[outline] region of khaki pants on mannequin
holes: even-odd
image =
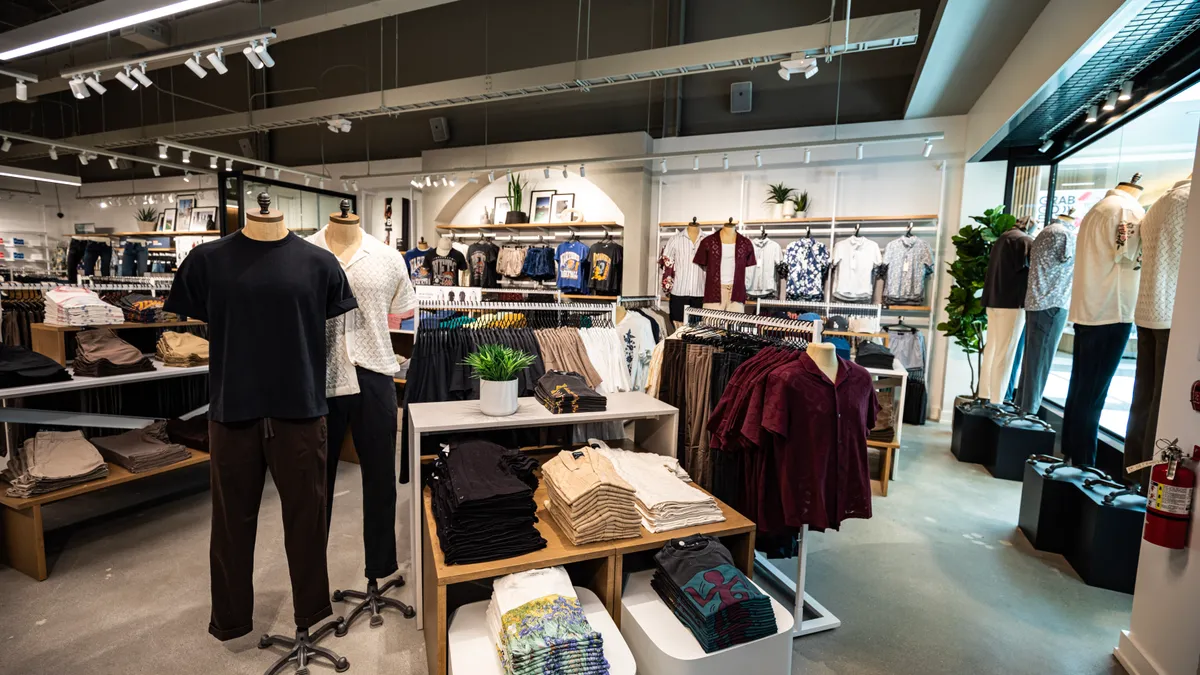
[[[708,302],[703,304],[703,309],[723,310],[735,312],[744,312],[744,303],[734,302],[731,299],[733,285],[721,285],[721,302]]]
[[[988,325],[980,375],[979,397],[988,400],[994,404],[1003,403],[1015,356],[1016,347],[1025,323],[1025,312],[1021,309],[1011,309],[987,308]]]

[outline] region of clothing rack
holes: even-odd
[[[617,326],[616,311],[617,304],[577,303],[490,302],[431,302],[421,301],[418,305],[418,311],[499,311],[520,312],[533,311],[584,314],[608,314],[613,327]],[[414,323],[414,331],[419,327],[420,316]]]
[[[761,314],[772,309],[802,313],[813,312],[820,314],[825,318],[833,314],[874,318],[877,322],[881,321],[883,305],[877,304],[842,303],[822,301],[786,300],[774,300],[764,299],[758,301],[756,312]]]
[[[806,544],[808,529],[807,524],[800,529],[797,538],[798,549],[796,581],[794,582],[761,552],[755,551],[755,568],[780,589],[790,594],[793,598],[794,638],[840,627],[841,621],[805,591],[808,551]],[[690,325],[692,317],[700,318],[708,325],[727,328],[737,325],[749,327],[766,327],[811,333],[811,343],[820,343],[822,335],[822,321],[811,322],[745,315],[729,311],[697,309],[687,307],[685,311],[685,325]],[[805,618],[806,614],[812,618]]]
[[[658,304],[660,300],[658,296],[649,295],[643,296],[618,296],[617,300],[617,304],[626,307],[634,307],[653,306]]]

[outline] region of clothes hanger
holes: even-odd
[[[907,227],[906,234],[905,232],[905,237],[912,237],[913,223],[910,221]]]
[[[859,237],[860,233],[861,224],[857,223],[856,223],[854,232],[854,236]]]
[[[811,225],[807,225],[806,227],[805,238],[810,239],[812,239],[811,232]]]

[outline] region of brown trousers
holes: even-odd
[[[327,568],[326,472],[327,432],[325,417],[298,420],[262,419],[226,424],[213,421],[209,423],[211,460],[210,469],[213,508],[210,559],[212,609],[209,633],[221,640],[231,640],[252,631],[254,553],[260,501],[268,467],[279,494],[282,507],[285,545],[292,590],[295,624],[304,629],[332,614]]]
[[[712,459],[709,452],[707,424],[710,410],[709,403],[713,348],[708,346],[689,344],[686,351],[686,408],[685,413],[687,470],[695,483],[709,491],[712,487]]]

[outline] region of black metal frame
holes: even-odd
[[[218,225],[223,236],[242,228],[244,224],[245,204],[244,194],[246,180],[258,183],[283,188],[294,189],[339,199],[348,199],[350,203],[350,212],[358,214],[356,194],[335,191],[262,177],[242,171],[219,171],[218,176]],[[239,215],[239,222],[232,226],[226,220],[228,201],[235,201],[228,196],[227,178],[236,178],[235,196]]]

